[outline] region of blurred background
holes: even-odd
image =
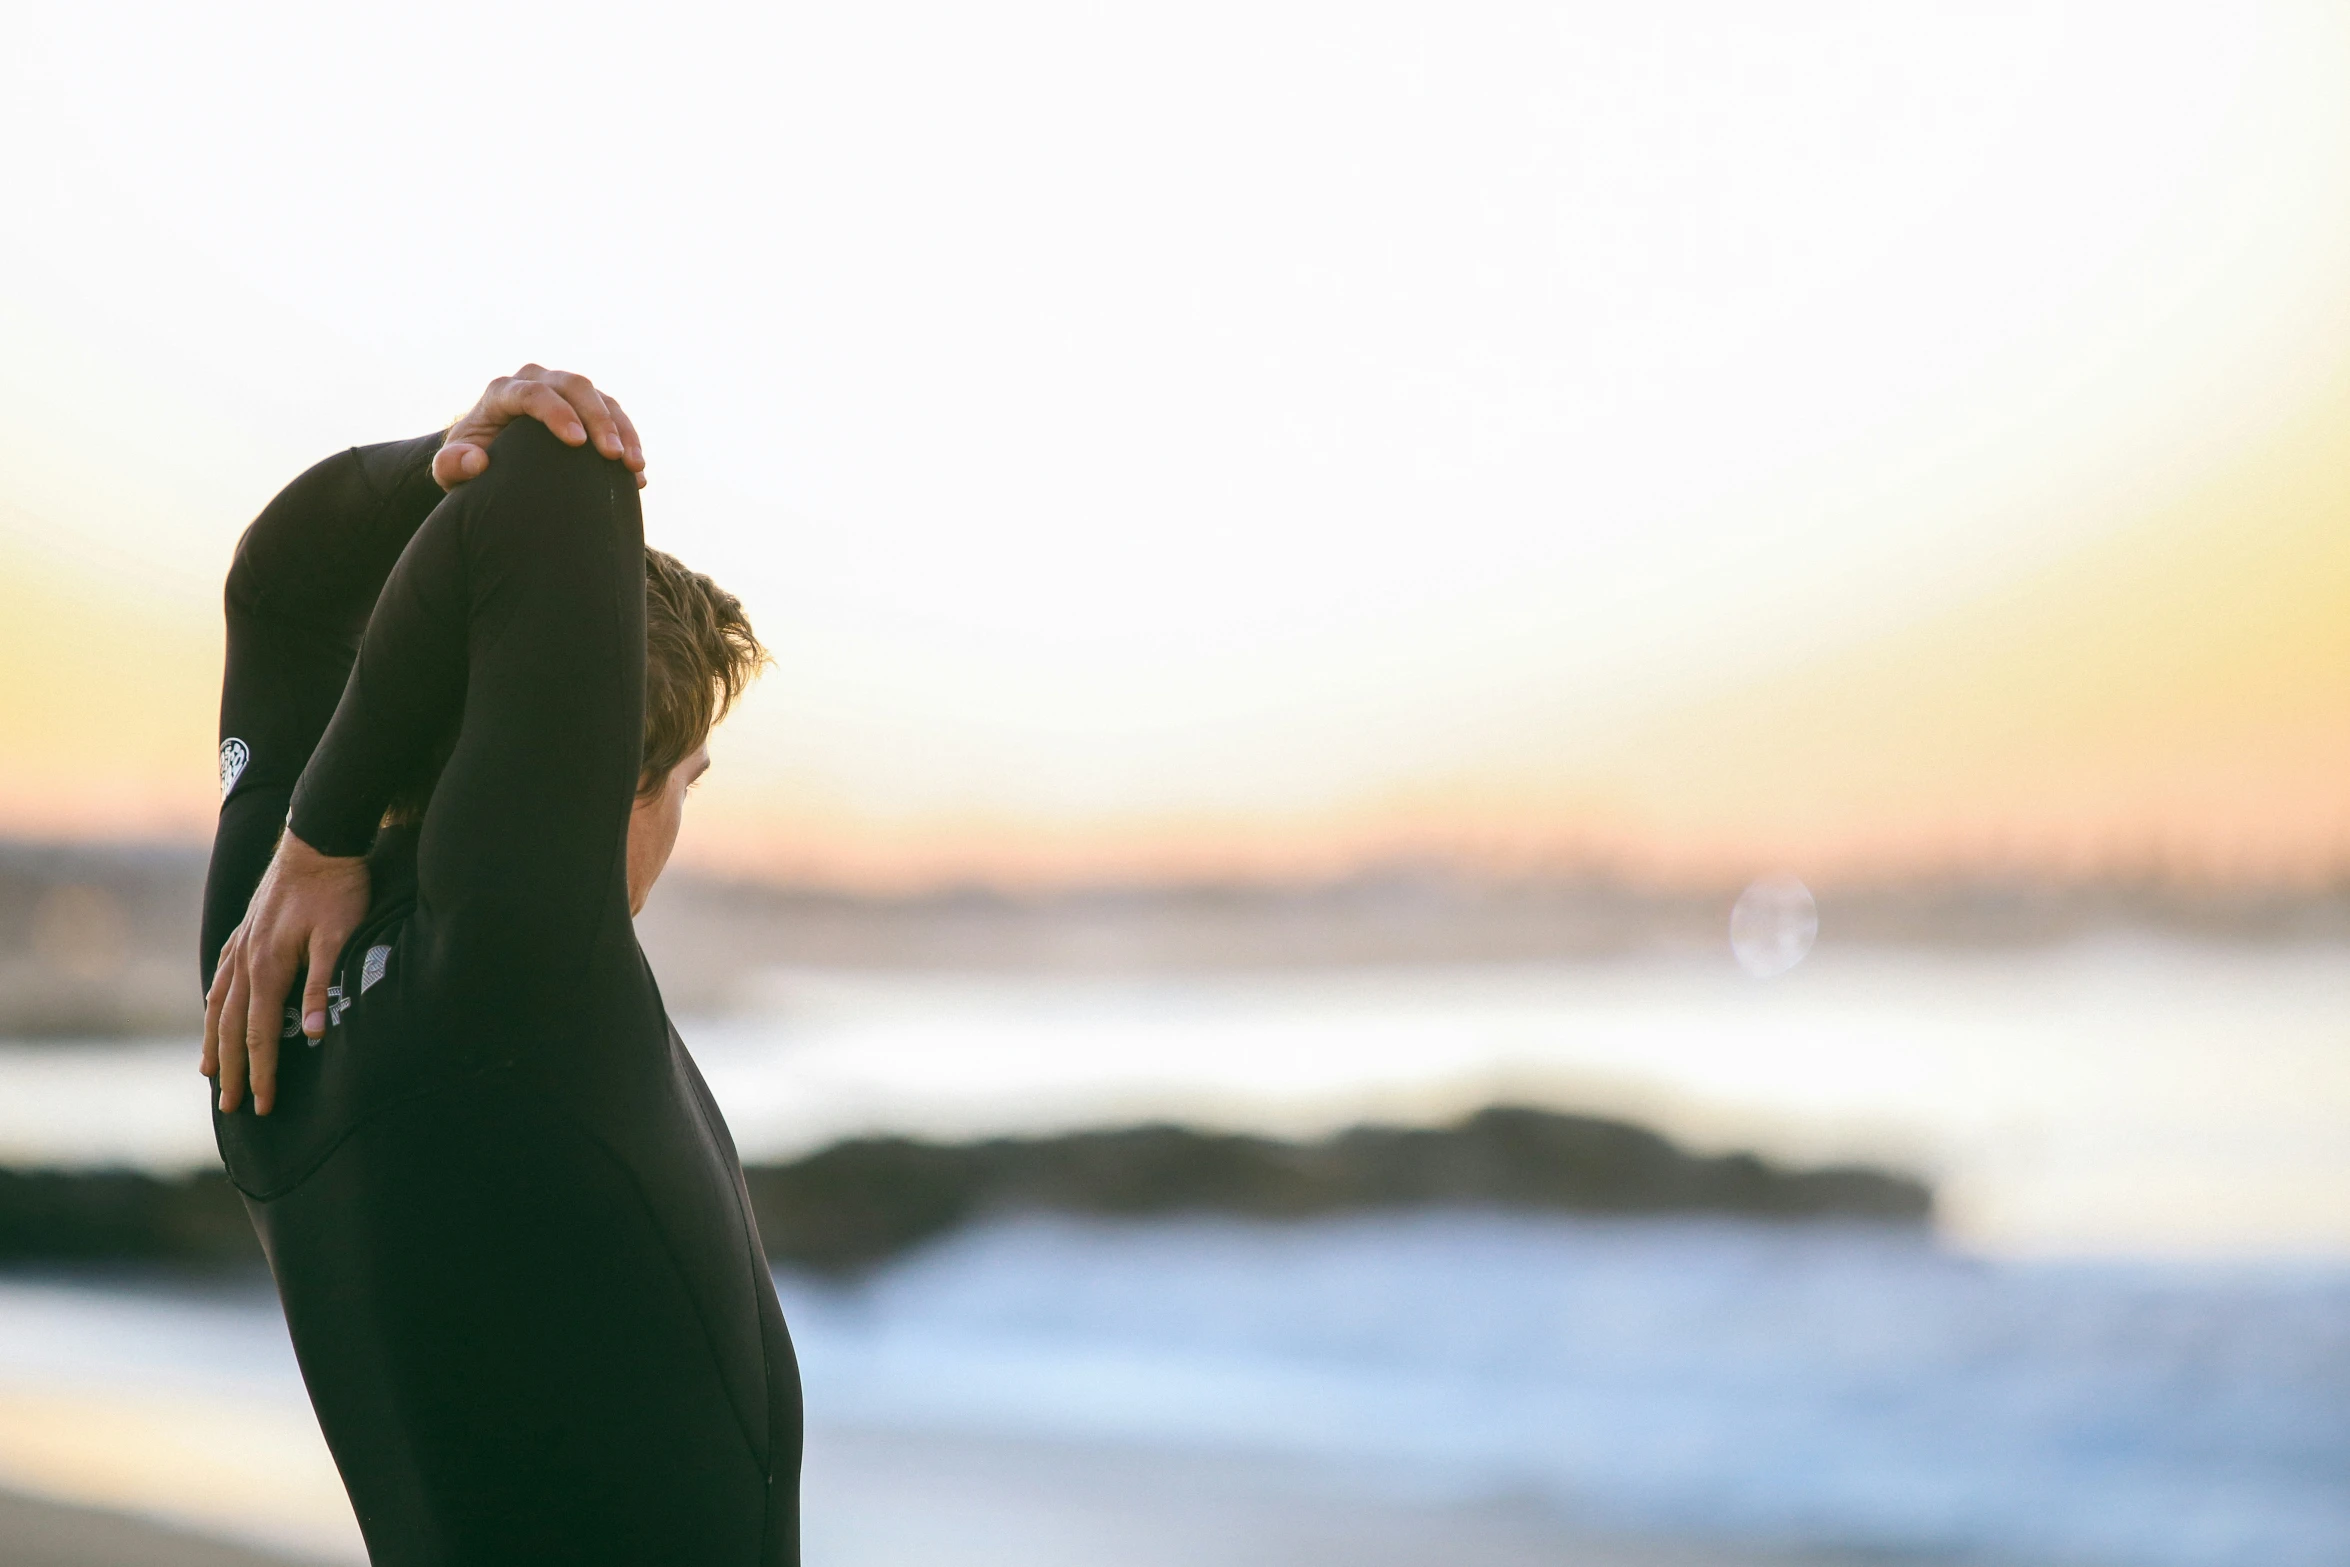
[[[218,1178],[196,1057],[196,900],[214,804],[220,583],[239,530],[292,474],[342,447],[431,431],[525,359],[585,371],[623,400],[646,438],[648,537],[741,594],[778,664],[725,727],[641,936],[742,1147],[808,1380],[811,1563],[1974,1563],[2314,1567],[2350,1561],[2350,190],[2350,20],[2312,4],[904,4],[844,7],[76,6],[18,18],[0,77],[0,761],[0,1525],[24,1560],[362,1560],[240,1210]]]

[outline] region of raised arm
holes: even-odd
[[[603,942],[629,940],[624,847],[641,764],[644,655],[643,541],[634,475],[621,463],[561,443],[540,424],[524,419],[496,437],[487,474],[455,491],[421,528],[383,590],[344,696],[293,797],[290,831],[330,855],[364,847],[409,757],[449,747],[423,826],[408,973],[429,976],[458,1021],[473,1003],[555,1027],[583,1002],[590,961]]]
[[[221,948],[240,921],[278,841],[292,790],[336,707],[380,589],[408,540],[443,495],[430,470],[442,436],[437,432],[417,439],[348,450],[305,471],[270,502],[240,541],[224,594],[227,638],[220,726],[222,802],[205,892],[200,957],[204,985],[209,991]]]
[[[366,906],[363,854],[374,823],[324,854],[282,829],[291,793],[337,703],[387,573],[441,493],[487,470],[489,448],[508,423],[539,421],[570,445],[592,444],[641,478],[644,461],[634,427],[617,403],[579,375],[527,365],[513,376],[492,379],[476,404],[445,435],[347,452],[307,472],[273,502],[242,542],[228,587],[229,657],[224,689],[221,764],[224,802],[207,889],[200,959],[208,991],[201,1071],[219,1077],[221,1109],[235,1109],[250,1074],[256,1110],[269,1109],[283,1004],[304,962],[315,971],[300,1011],[302,1029],[314,1037],[323,1031],[326,965]]]

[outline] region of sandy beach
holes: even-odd
[[[1531,1567],[1572,1562],[1579,1567],[1844,1567],[1858,1558],[1619,1538],[1580,1528],[1534,1502],[1414,1496],[1363,1473],[1253,1457],[835,1428],[811,1432],[804,1490],[806,1559],[830,1567],[886,1567],[915,1562],[971,1567],[1431,1567]]]
[[[1355,1476],[1285,1461],[829,1427],[811,1431],[804,1486],[806,1560],[821,1567],[892,1567],[916,1561],[938,1567],[1225,1567],[1522,1567],[1571,1562],[1583,1567],[1859,1567],[1857,1558],[1614,1539],[1583,1531],[1529,1503],[1379,1496]],[[120,1512],[0,1490],[0,1558],[14,1567],[320,1567],[359,1560],[355,1531],[346,1550],[320,1555],[283,1553]]]
[[[812,1414],[802,1492],[808,1561],[830,1567],[907,1563],[1088,1567],[1585,1563],[1595,1567],[1823,1567],[1836,1561],[2099,1562],[2114,1567],[2335,1567],[2350,1525],[2339,1480],[2350,1280],[2334,1267],[2238,1269],[1998,1262],[1951,1252],[1909,1232],[1438,1211],[1276,1224],[1208,1217],[1120,1223],[1035,1215],[980,1224],[851,1285],[782,1276]],[[265,1282],[116,1272],[0,1275],[0,1489],[156,1523],[287,1561],[356,1567],[365,1552]],[[71,1512],[0,1530],[0,1561],[207,1561],[181,1538],[123,1543]]]
[[[291,1567],[300,1559],[277,1555],[121,1514],[0,1490],[0,1539],[5,1539],[4,1559],[12,1567]]]

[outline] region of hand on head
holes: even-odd
[[[330,971],[347,939],[367,913],[369,882],[365,859],[322,855],[288,831],[248,905],[246,916],[222,948],[207,1001],[201,1072],[218,1078],[220,1109],[231,1112],[249,1092],[257,1114],[273,1108],[280,1043],[302,1034],[315,1043],[326,1030]],[[527,364],[513,376],[493,379],[473,408],[451,427],[432,463],[433,478],[447,491],[485,472],[496,433],[518,418],[536,418],[568,446],[592,442],[603,456],[623,463],[645,484],[640,438],[620,405],[583,376]],[[295,1023],[288,1026],[285,1004],[297,973],[307,967],[307,979]]]
[[[605,457],[621,461],[636,474],[640,489],[646,483],[641,445],[632,422],[614,398],[596,388],[586,377],[563,371],[549,371],[534,363],[525,365],[512,376],[493,379],[475,405],[450,428],[432,464],[432,475],[445,492],[481,474],[489,464],[488,448],[498,432],[518,417],[536,418],[567,445],[578,446],[590,440]]]

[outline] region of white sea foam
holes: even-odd
[[[2064,1263],[1969,1259],[1900,1229],[1707,1221],[1610,1221],[1442,1211],[1277,1223],[1198,1218],[1137,1223],[1007,1218],[952,1236],[849,1287],[780,1277],[815,1428],[926,1434],[974,1453],[1003,1438],[1250,1459],[1277,1485],[1287,1463],[1355,1486],[1367,1507],[1531,1498],[1573,1529],[1716,1538],[1729,1547],[1818,1545],[1971,1560],[2132,1567],[2337,1567],[2350,1557],[2350,1266]],[[356,1536],[305,1404],[275,1302],[263,1287],[233,1292],[0,1277],[0,1481],[139,1510],[302,1551],[356,1560]],[[811,1493],[811,1514],[845,1539],[870,1531],[892,1488],[923,1483],[903,1468],[865,1474],[860,1504]]]
[[[2242,1268],[1992,1261],[1956,1256],[1914,1233],[1854,1227],[1565,1219],[1438,1211],[1289,1224],[1200,1219],[1133,1226],[1049,1218],[1007,1222],[962,1234],[847,1291],[784,1280],[813,1408],[915,1427],[1234,1448],[1364,1464],[1398,1484],[1461,1494],[1536,1494],[1585,1521],[1677,1534],[2120,1567],[2333,1567],[2350,1558],[2350,1267]]]

